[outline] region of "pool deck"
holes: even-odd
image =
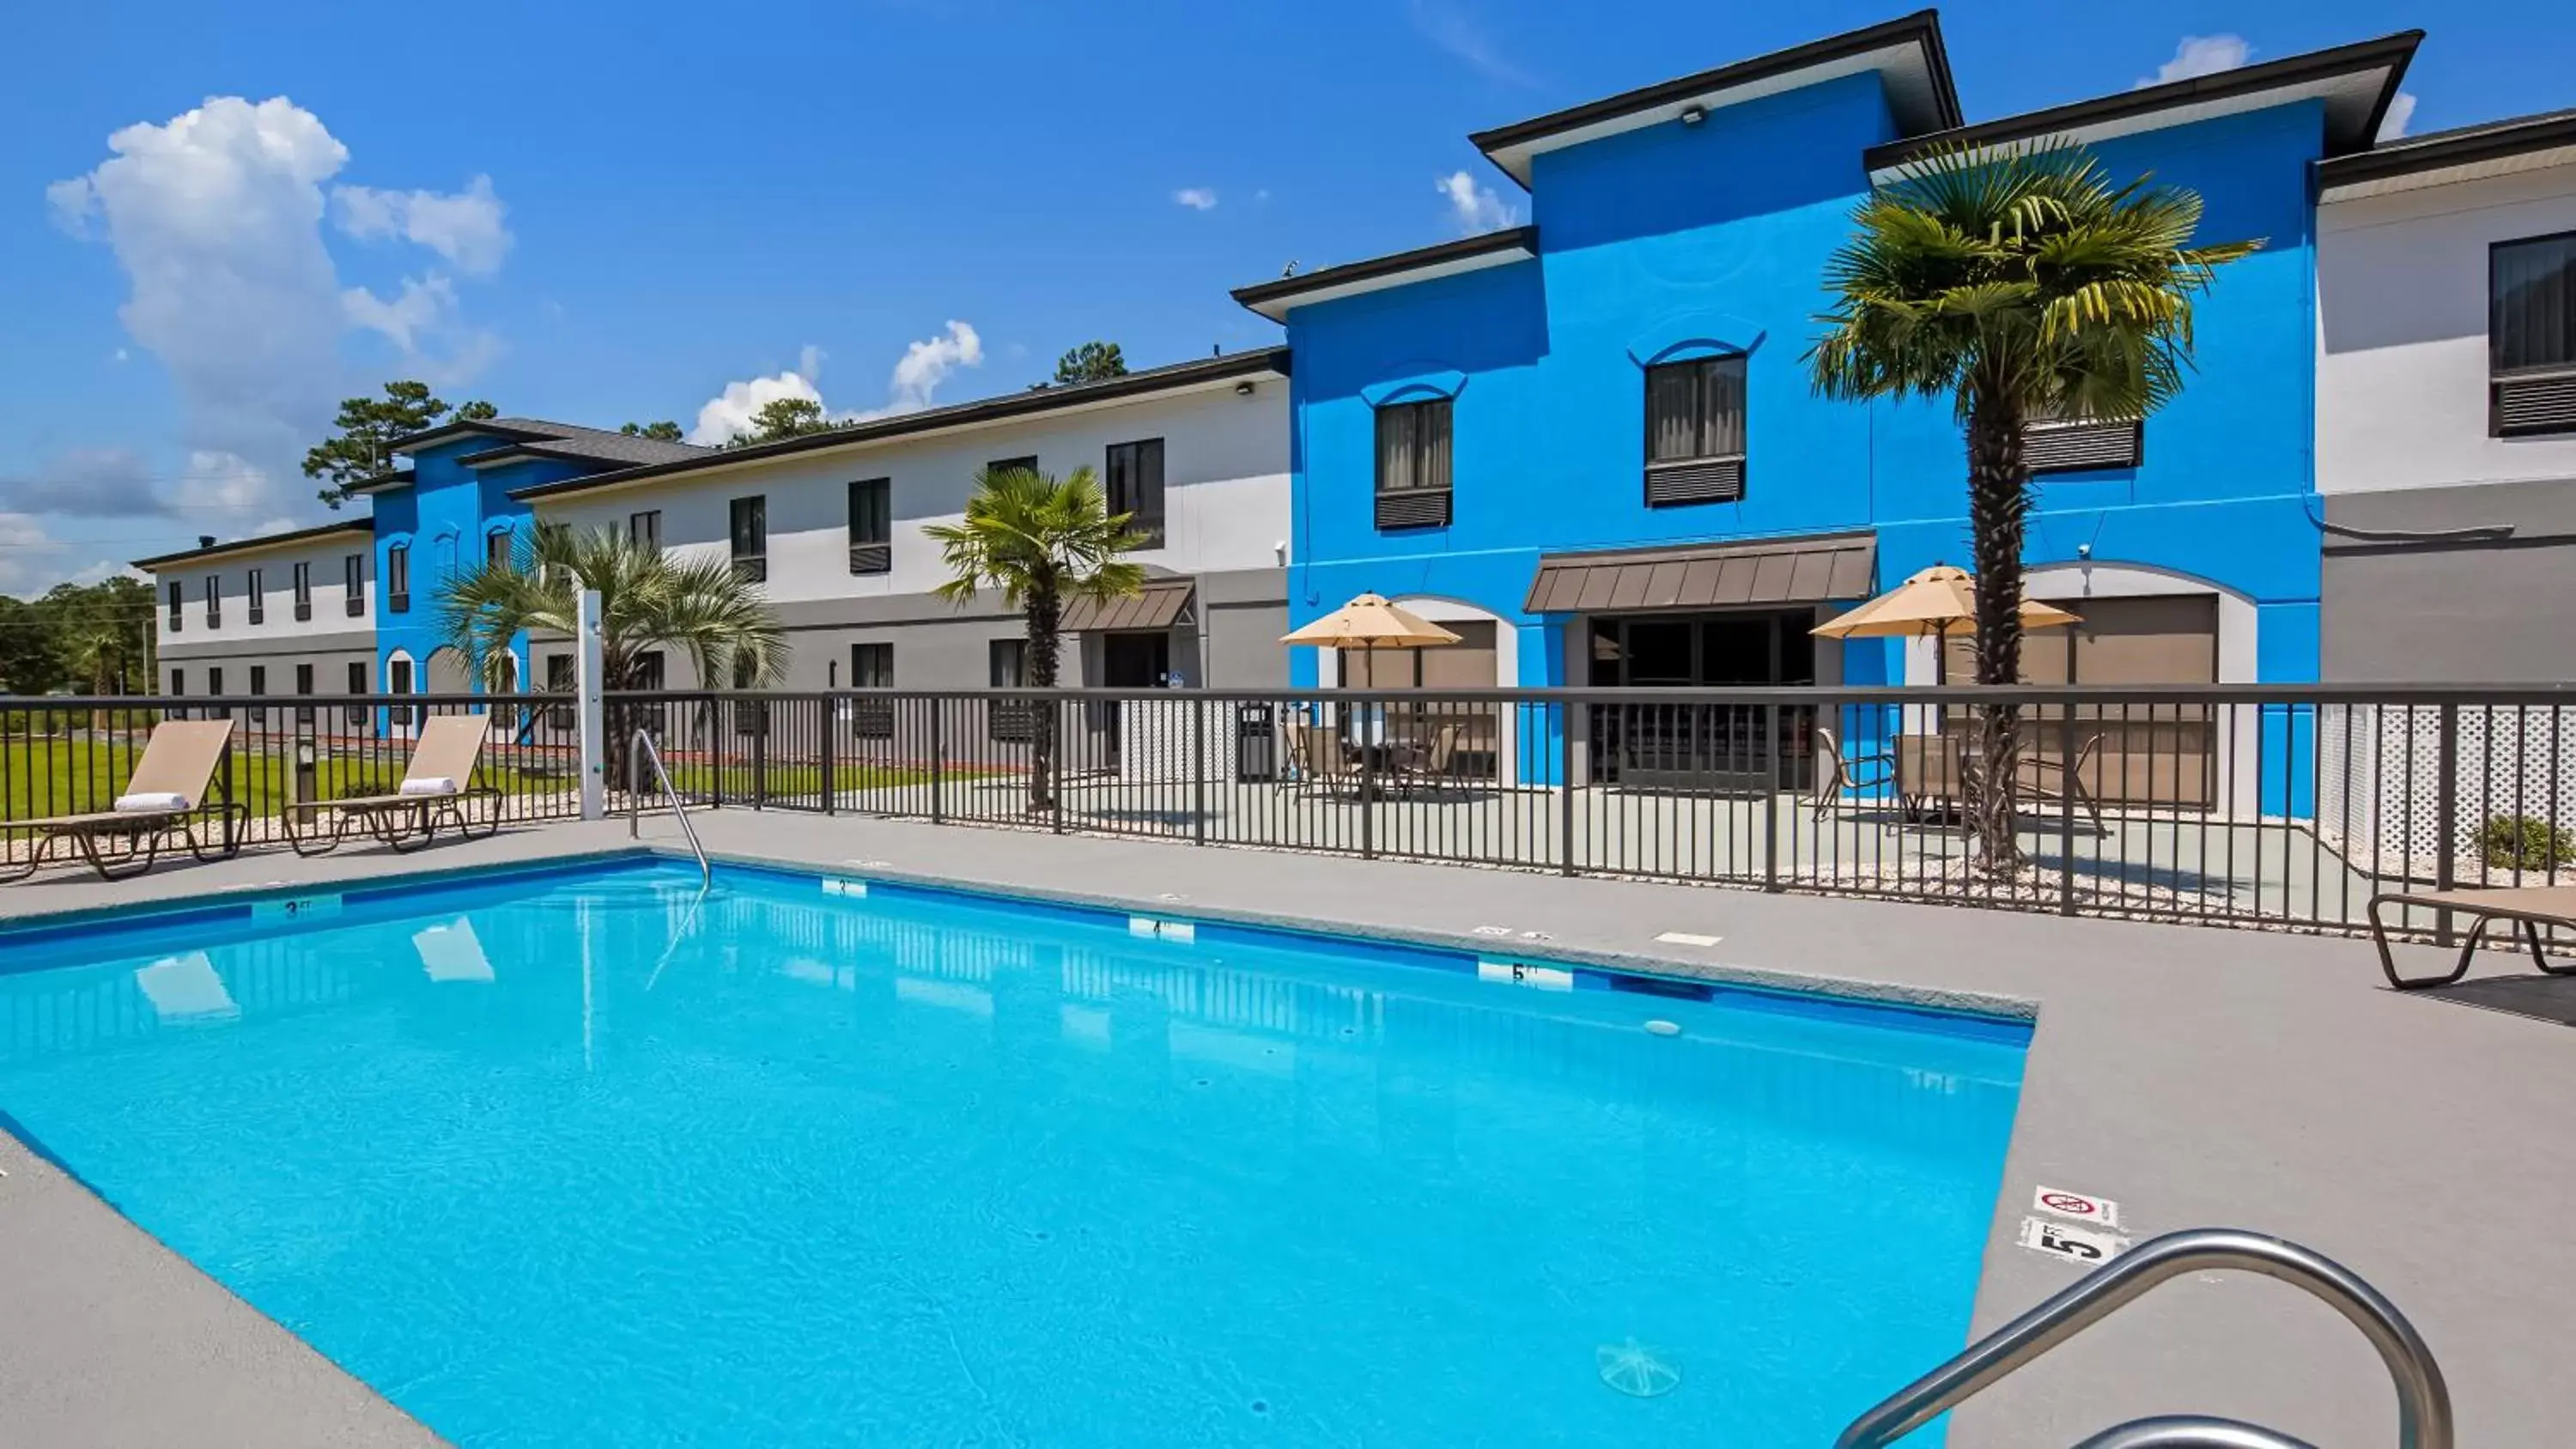
[[[2541,1367],[2576,1312],[2576,1236],[2564,1228],[2576,1181],[2564,1118],[2576,1094],[2576,1036],[2563,1026],[2385,990],[2365,941],[1112,840],[724,809],[692,817],[716,853],[1128,904],[1166,913],[1289,919],[1494,949],[1480,925],[1546,935],[1521,947],[1707,974],[1784,974],[1867,984],[1872,993],[2036,1002],[2039,1018],[1975,1315],[1982,1331],[2077,1278],[2080,1270],[2016,1246],[2017,1227],[2041,1184],[2118,1199],[2131,1236],[2202,1225],[2253,1228],[2309,1244],[2368,1277],[2407,1312],[2443,1361],[2464,1446],[2552,1444],[2576,1418],[2576,1382]],[[0,1134],[0,1419],[14,1444],[254,1442],[266,1445],[436,1443],[420,1428]],[[1998,1386],[1957,1416],[1949,1442],[1960,1449],[2058,1449],[2125,1418],[2190,1411],[2246,1419],[2321,1445],[2393,1443],[2394,1395],[2365,1341],[2326,1308],[2271,1280],[2203,1275],[2168,1285]],[[319,862],[272,851],[110,886],[59,870],[0,890],[0,917],[612,849],[628,843],[623,822],[538,827],[404,857],[358,848]],[[1708,948],[1657,941],[1665,931],[1721,936]],[[646,823],[649,844],[678,845],[668,819]],[[1889,1231],[1904,1232],[1905,1203],[1886,1206]],[[2516,958],[2498,955],[2482,971],[2512,973]]]

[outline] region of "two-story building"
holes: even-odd
[[[302,530],[227,542],[205,536],[195,548],[135,561],[135,567],[152,574],[162,599],[157,621],[161,692],[171,696],[303,697],[368,692],[375,677],[376,607],[370,563],[370,524],[362,517]]]
[[[2419,37],[2409,34],[1972,125],[1962,119],[1936,17],[1928,12],[1499,128],[1471,138],[1503,175],[1528,189],[1532,225],[1239,289],[1239,302],[1284,324],[1296,356],[1292,619],[1300,624],[1366,589],[1395,597],[1463,635],[1463,645],[1394,661],[1425,683],[1624,686],[1929,681],[1929,648],[1814,639],[1814,625],[1926,565],[1967,562],[1964,440],[1947,404],[1827,402],[1812,390],[1804,357],[1826,306],[1823,271],[1871,188],[1936,146],[2068,138],[2088,144],[2115,178],[2151,175],[2201,194],[2205,241],[2262,239],[2262,251],[2225,269],[2198,310],[2197,368],[2181,397],[2145,423],[2054,427],[2032,441],[2038,496],[2027,558],[2033,596],[2068,603],[2086,622],[2073,647],[2031,651],[2035,678],[2070,669],[2090,683],[2316,679],[2320,566],[2310,459],[2315,308],[2310,163],[2367,149]],[[1335,659],[1296,660],[1299,683],[1334,683]]]
[[[1284,683],[1288,497],[1288,356],[1284,349],[1223,355],[1089,384],[1038,389],[867,422],[803,437],[521,487],[510,498],[548,524],[622,531],[673,552],[725,558],[761,583],[792,644],[784,688],[979,688],[1023,683],[1024,621],[991,589],[962,607],[932,593],[952,576],[924,525],[958,522],[983,468],[1018,464],[1060,477],[1086,467],[1100,479],[1111,513],[1126,513],[1152,546],[1131,555],[1150,575],[1140,594],[1099,606],[1078,602],[1067,610],[1064,685],[1263,687]],[[738,681],[695,681],[685,658],[671,657],[659,669],[670,688],[729,687]],[[549,679],[565,676],[568,649],[539,645]]]

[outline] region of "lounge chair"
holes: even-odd
[[[35,837],[25,861],[12,867],[0,862],[0,879],[22,879],[46,863],[60,845],[69,843],[103,880],[121,880],[142,874],[154,863],[165,839],[175,834],[185,840],[192,855],[207,862],[237,854],[248,824],[248,807],[231,801],[209,807],[205,799],[232,732],[234,722],[229,717],[207,720],[165,720],[156,725],[113,809],[23,821],[0,822],[0,844],[16,834]],[[218,847],[201,838],[199,827],[220,822],[222,839]]]
[[[2402,990],[2456,983],[2464,977],[2489,925],[2500,920],[2518,927],[2540,972],[2554,976],[2576,975],[2576,961],[2554,967],[2544,955],[2541,926],[2555,926],[2576,930],[2576,884],[2387,892],[2375,894],[2368,903],[2369,920],[2383,970],[2391,985]],[[2474,917],[2457,961],[2448,974],[2408,979],[2400,976],[2389,945],[2383,905],[2411,906]]]
[[[433,716],[422,724],[403,781],[392,793],[333,800],[296,802],[285,807],[283,821],[291,845],[299,855],[317,856],[335,849],[354,830],[362,829],[396,852],[406,852],[433,840],[442,821],[451,823],[464,838],[487,838],[498,830],[500,790],[471,784],[490,721],[482,714]],[[471,799],[487,799],[491,804],[479,832],[463,806]],[[333,815],[326,834],[319,818],[326,811]]]
[[[1820,725],[1813,730],[1817,765],[1810,799],[1814,818],[1823,819],[1839,802],[1846,789],[1857,795],[1874,793],[1889,788],[1896,770],[1896,754],[1890,749],[1846,758],[1834,731]]]

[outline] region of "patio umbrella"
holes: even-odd
[[[1973,576],[1957,567],[1936,565],[1913,574],[1904,583],[1811,630],[1812,635],[1831,638],[1874,637],[1930,637],[1945,641],[1954,633],[1973,633],[1976,613]],[[2063,627],[2081,622],[2077,615],[2024,598],[2018,607],[2024,629]],[[1936,682],[1946,681],[1946,648],[1935,648]]]
[[[1459,636],[1392,603],[1376,593],[1362,593],[1338,609],[1282,637],[1280,643],[1340,649],[1408,649],[1443,646],[1459,642]]]

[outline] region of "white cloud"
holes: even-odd
[[[1435,188],[1449,203],[1454,223],[1462,234],[1470,235],[1500,230],[1514,225],[1518,219],[1517,208],[1503,201],[1492,188],[1478,185],[1466,170],[1459,170],[1446,177],[1435,178]]]
[[[1218,204],[1218,195],[1211,187],[1187,187],[1172,192],[1172,200],[1178,205],[1195,210],[1204,211],[1214,209]]]
[[[71,449],[50,460],[35,477],[1,480],[11,506],[28,514],[52,514],[107,518],[146,518],[166,514],[170,509],[155,492],[152,470],[144,457],[131,447],[111,446]]]
[[[332,188],[332,210],[335,223],[348,235],[362,239],[398,236],[436,252],[467,275],[480,276],[495,272],[514,240],[505,223],[506,208],[494,193],[489,176],[476,175],[462,193],[444,194],[423,190],[400,192],[347,184]]]
[[[2400,91],[2393,98],[2375,139],[2383,141],[2401,138],[2406,135],[2418,100],[2413,94]]]
[[[784,371],[776,375],[728,383],[719,395],[702,405],[688,437],[689,442],[716,447],[753,430],[753,418],[770,402],[786,398],[802,398],[821,404],[822,398],[812,382],[794,371]]]
[[[50,535],[39,518],[24,512],[0,513],[0,593],[31,599],[64,582],[88,583],[124,570],[123,565],[100,559],[80,568],[69,567],[70,545]]]
[[[2186,35],[2180,41],[2172,58],[2159,67],[2155,75],[2138,80],[2135,87],[2143,87],[2213,74],[2245,66],[2254,51],[2241,36],[2229,33],[2207,36]]]
[[[1538,84],[1533,76],[1503,55],[1497,46],[1468,15],[1437,0],[1410,0],[1409,17],[1414,29],[1438,47],[1489,79],[1516,86],[1529,87]]]
[[[182,404],[179,441],[191,464],[165,495],[170,505],[281,506],[305,492],[294,470],[305,448],[327,431],[333,402],[366,385],[343,368],[340,344],[351,327],[378,332],[412,353],[434,334],[442,344],[439,358],[406,357],[406,366],[443,386],[455,386],[498,351],[497,339],[465,329],[456,317],[453,286],[442,273],[408,281],[390,298],[343,285],[324,242],[325,185],[347,165],[350,153],[317,116],[281,96],[260,102],[224,95],[160,124],[137,123],[108,136],[109,157],[88,172],[46,188],[56,223],[76,236],[100,238],[113,250],[131,286],[119,315],[129,336],[167,369]],[[468,271],[496,266],[509,241],[487,181],[479,179],[462,194],[388,193],[343,186],[343,227],[397,231]]]
[[[785,397],[812,400],[837,422],[863,421],[923,410],[932,405],[937,388],[959,368],[979,366],[984,356],[980,336],[969,323],[951,320],[938,337],[911,342],[889,377],[887,402],[881,407],[856,411],[832,411],[820,393],[815,380],[826,354],[811,343],[801,349],[799,369],[728,383],[720,394],[703,404],[687,437],[692,442],[713,447],[752,430],[752,420],[765,405]]]
[[[980,336],[970,324],[950,319],[942,336],[912,342],[891,372],[886,405],[853,415],[858,421],[923,410],[932,405],[935,389],[959,368],[979,366],[984,356]]]

